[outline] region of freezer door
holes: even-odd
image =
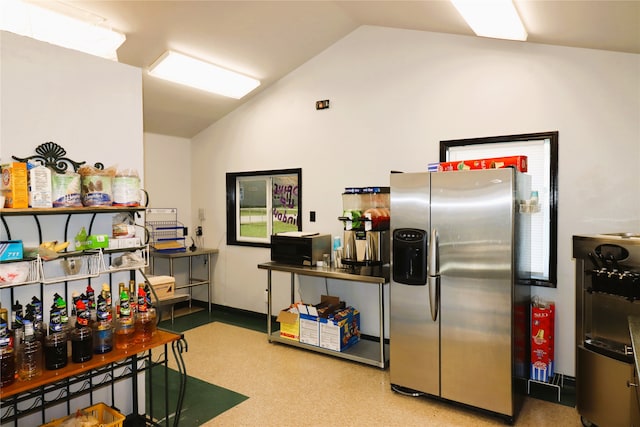
[[[616,360],[589,350],[579,345],[577,351],[577,366],[576,403],[578,413],[588,421],[598,426],[617,427],[625,427],[638,424],[631,424],[631,418],[632,408],[631,403],[637,399],[635,395],[637,388],[628,386],[634,380],[634,365]]]
[[[392,257],[391,261],[392,277],[390,286],[390,380],[393,385],[439,396],[439,324],[431,320],[429,290],[426,281],[426,258],[427,254],[426,247],[419,242],[420,236],[425,236],[428,240],[429,220],[429,199],[430,173],[413,173],[409,174],[392,174],[390,178],[391,188],[391,213]],[[422,257],[422,263],[415,257]]]
[[[431,197],[431,228],[437,230],[439,246],[441,308],[440,312],[441,334],[441,397],[510,416],[513,412],[512,377],[512,295],[514,248],[514,172],[510,169],[447,172],[432,174]]]

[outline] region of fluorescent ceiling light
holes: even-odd
[[[241,98],[260,85],[260,81],[197,59],[172,51],[166,51],[149,69],[149,74],[153,76],[213,93],[237,99]]]
[[[41,7],[32,2],[27,2],[19,0],[0,0],[0,29],[67,48],[76,50],[113,60],[117,60],[117,49],[125,40],[125,35],[112,30],[104,25],[105,19],[58,2],[41,2]],[[64,9],[64,13],[59,13],[51,8]]]
[[[478,36],[523,41],[527,39],[527,33],[513,4],[512,0],[450,0],[471,28]]]

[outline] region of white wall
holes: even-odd
[[[559,178],[558,289],[533,288],[533,293],[557,302],[556,365],[559,372],[574,376],[574,265],[570,240],[573,234],[640,229],[640,171],[640,55],[541,45],[365,26],[361,27],[192,140],[192,194],[200,196],[192,208],[204,207],[209,214],[203,228],[210,245],[221,249],[215,269],[214,299],[215,303],[265,313],[263,298],[267,274],[255,266],[270,259],[268,250],[225,245],[225,172],[232,172],[301,167],[303,171],[303,229],[341,234],[341,225],[337,218],[341,210],[341,193],[346,186],[388,185],[389,170],[418,171],[439,157],[439,140],[551,131],[559,130]],[[346,288],[344,284],[330,280],[327,286],[363,312],[363,332],[376,334],[376,290],[365,285]],[[275,308],[288,304],[288,276],[274,273]],[[301,297],[310,302],[324,289],[324,283],[302,277]],[[314,102],[330,98],[332,108],[316,112]],[[317,211],[317,223],[308,223],[310,210]]]
[[[11,160],[11,156],[26,157],[34,154],[37,146],[48,141],[56,142],[65,149],[69,158],[90,164],[101,162],[107,167],[132,168],[143,174],[142,107],[142,81],[140,69],[54,46],[10,33],[0,32],[0,158],[3,162]],[[38,238],[32,218],[6,218],[11,228],[12,237],[22,239],[26,245],[38,244]],[[44,240],[63,240],[64,218],[48,217],[41,220]],[[41,292],[38,284],[21,286],[14,289],[13,299],[19,299],[23,306]],[[43,304],[45,308],[45,322],[55,293],[65,294],[63,284],[53,284],[44,286]],[[111,233],[111,218],[95,220],[94,233]],[[131,411],[130,385],[116,403],[124,412]],[[73,291],[83,292],[88,280],[69,282],[67,301]],[[0,301],[5,308],[11,307],[12,296],[9,289],[1,289]],[[49,419],[66,415],[66,404],[46,412]],[[75,218],[69,223],[72,237],[86,218]],[[91,283],[94,289],[109,278],[102,276]],[[128,273],[116,273],[113,280],[128,280]],[[88,398],[83,402],[73,402],[72,407],[88,406]],[[6,239],[5,228],[0,226],[0,239]],[[101,399],[110,404],[110,392]],[[34,425],[39,423],[38,415],[30,422]],[[139,395],[144,403],[144,389]]]
[[[101,161],[106,167],[131,168],[143,174],[142,91],[142,82],[140,69],[38,41],[6,32],[0,32],[1,76],[1,100],[0,157],[3,162],[11,161],[11,156],[26,157],[33,155],[37,146],[50,140],[65,148],[67,157],[75,161],[85,161],[90,165]],[[16,218],[7,218],[12,230],[12,237],[22,239],[25,245],[37,244],[38,240],[33,221]],[[63,240],[64,218],[49,217],[41,219],[44,240]],[[98,217],[94,229],[95,233],[111,233],[111,218]],[[27,286],[18,288],[14,292],[24,301],[30,300],[34,290]],[[76,234],[83,219],[70,221],[70,239]],[[9,306],[11,301],[4,289],[1,294],[3,305]],[[46,290],[52,295],[59,290],[49,285]],[[0,227],[0,237],[5,238],[5,229]],[[52,303],[45,298],[45,308]]]
[[[189,227],[189,234],[195,233],[191,226],[192,195],[190,190],[191,178],[191,162],[190,139],[149,133],[144,133],[144,161],[145,189],[149,195],[149,207],[156,208],[177,208],[178,220]]]
[[[148,133],[144,133],[145,189],[149,195],[149,208],[177,208],[177,220],[188,228],[188,233],[185,243],[189,247],[192,243],[199,247],[204,247],[208,244],[206,235],[201,237],[196,236],[196,226],[203,224],[198,218],[197,207],[202,205],[202,200],[209,195],[192,193],[191,188],[192,173],[191,168],[191,139]],[[178,286],[188,283],[188,272],[189,260],[185,258],[174,260],[174,276]],[[191,260],[192,270],[192,277],[204,278],[208,267],[204,255]],[[155,259],[153,274],[160,275],[169,274],[169,262],[165,259]],[[196,286],[191,289],[193,298],[202,301],[207,301],[207,286]],[[190,291],[186,288],[176,291],[179,294],[186,294]],[[199,179],[195,173],[192,179]],[[213,255],[212,264],[217,259]]]

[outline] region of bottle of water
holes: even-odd
[[[24,320],[24,341],[20,348],[19,354],[18,373],[20,380],[29,380],[42,374],[42,362],[43,364],[42,344],[36,339],[32,322],[28,320]]]

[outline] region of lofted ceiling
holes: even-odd
[[[173,136],[191,138],[361,25],[371,25],[465,35],[474,35],[448,0],[407,1],[216,1],[64,0],[68,5],[104,17],[113,28],[126,34],[127,39],[118,51],[119,62],[146,69],[167,49],[176,50],[240,72],[262,81],[261,86],[240,100],[210,94],[160,80],[143,73],[144,131]],[[514,0],[529,34],[527,42],[615,51],[640,54],[640,1],[598,1]]]

